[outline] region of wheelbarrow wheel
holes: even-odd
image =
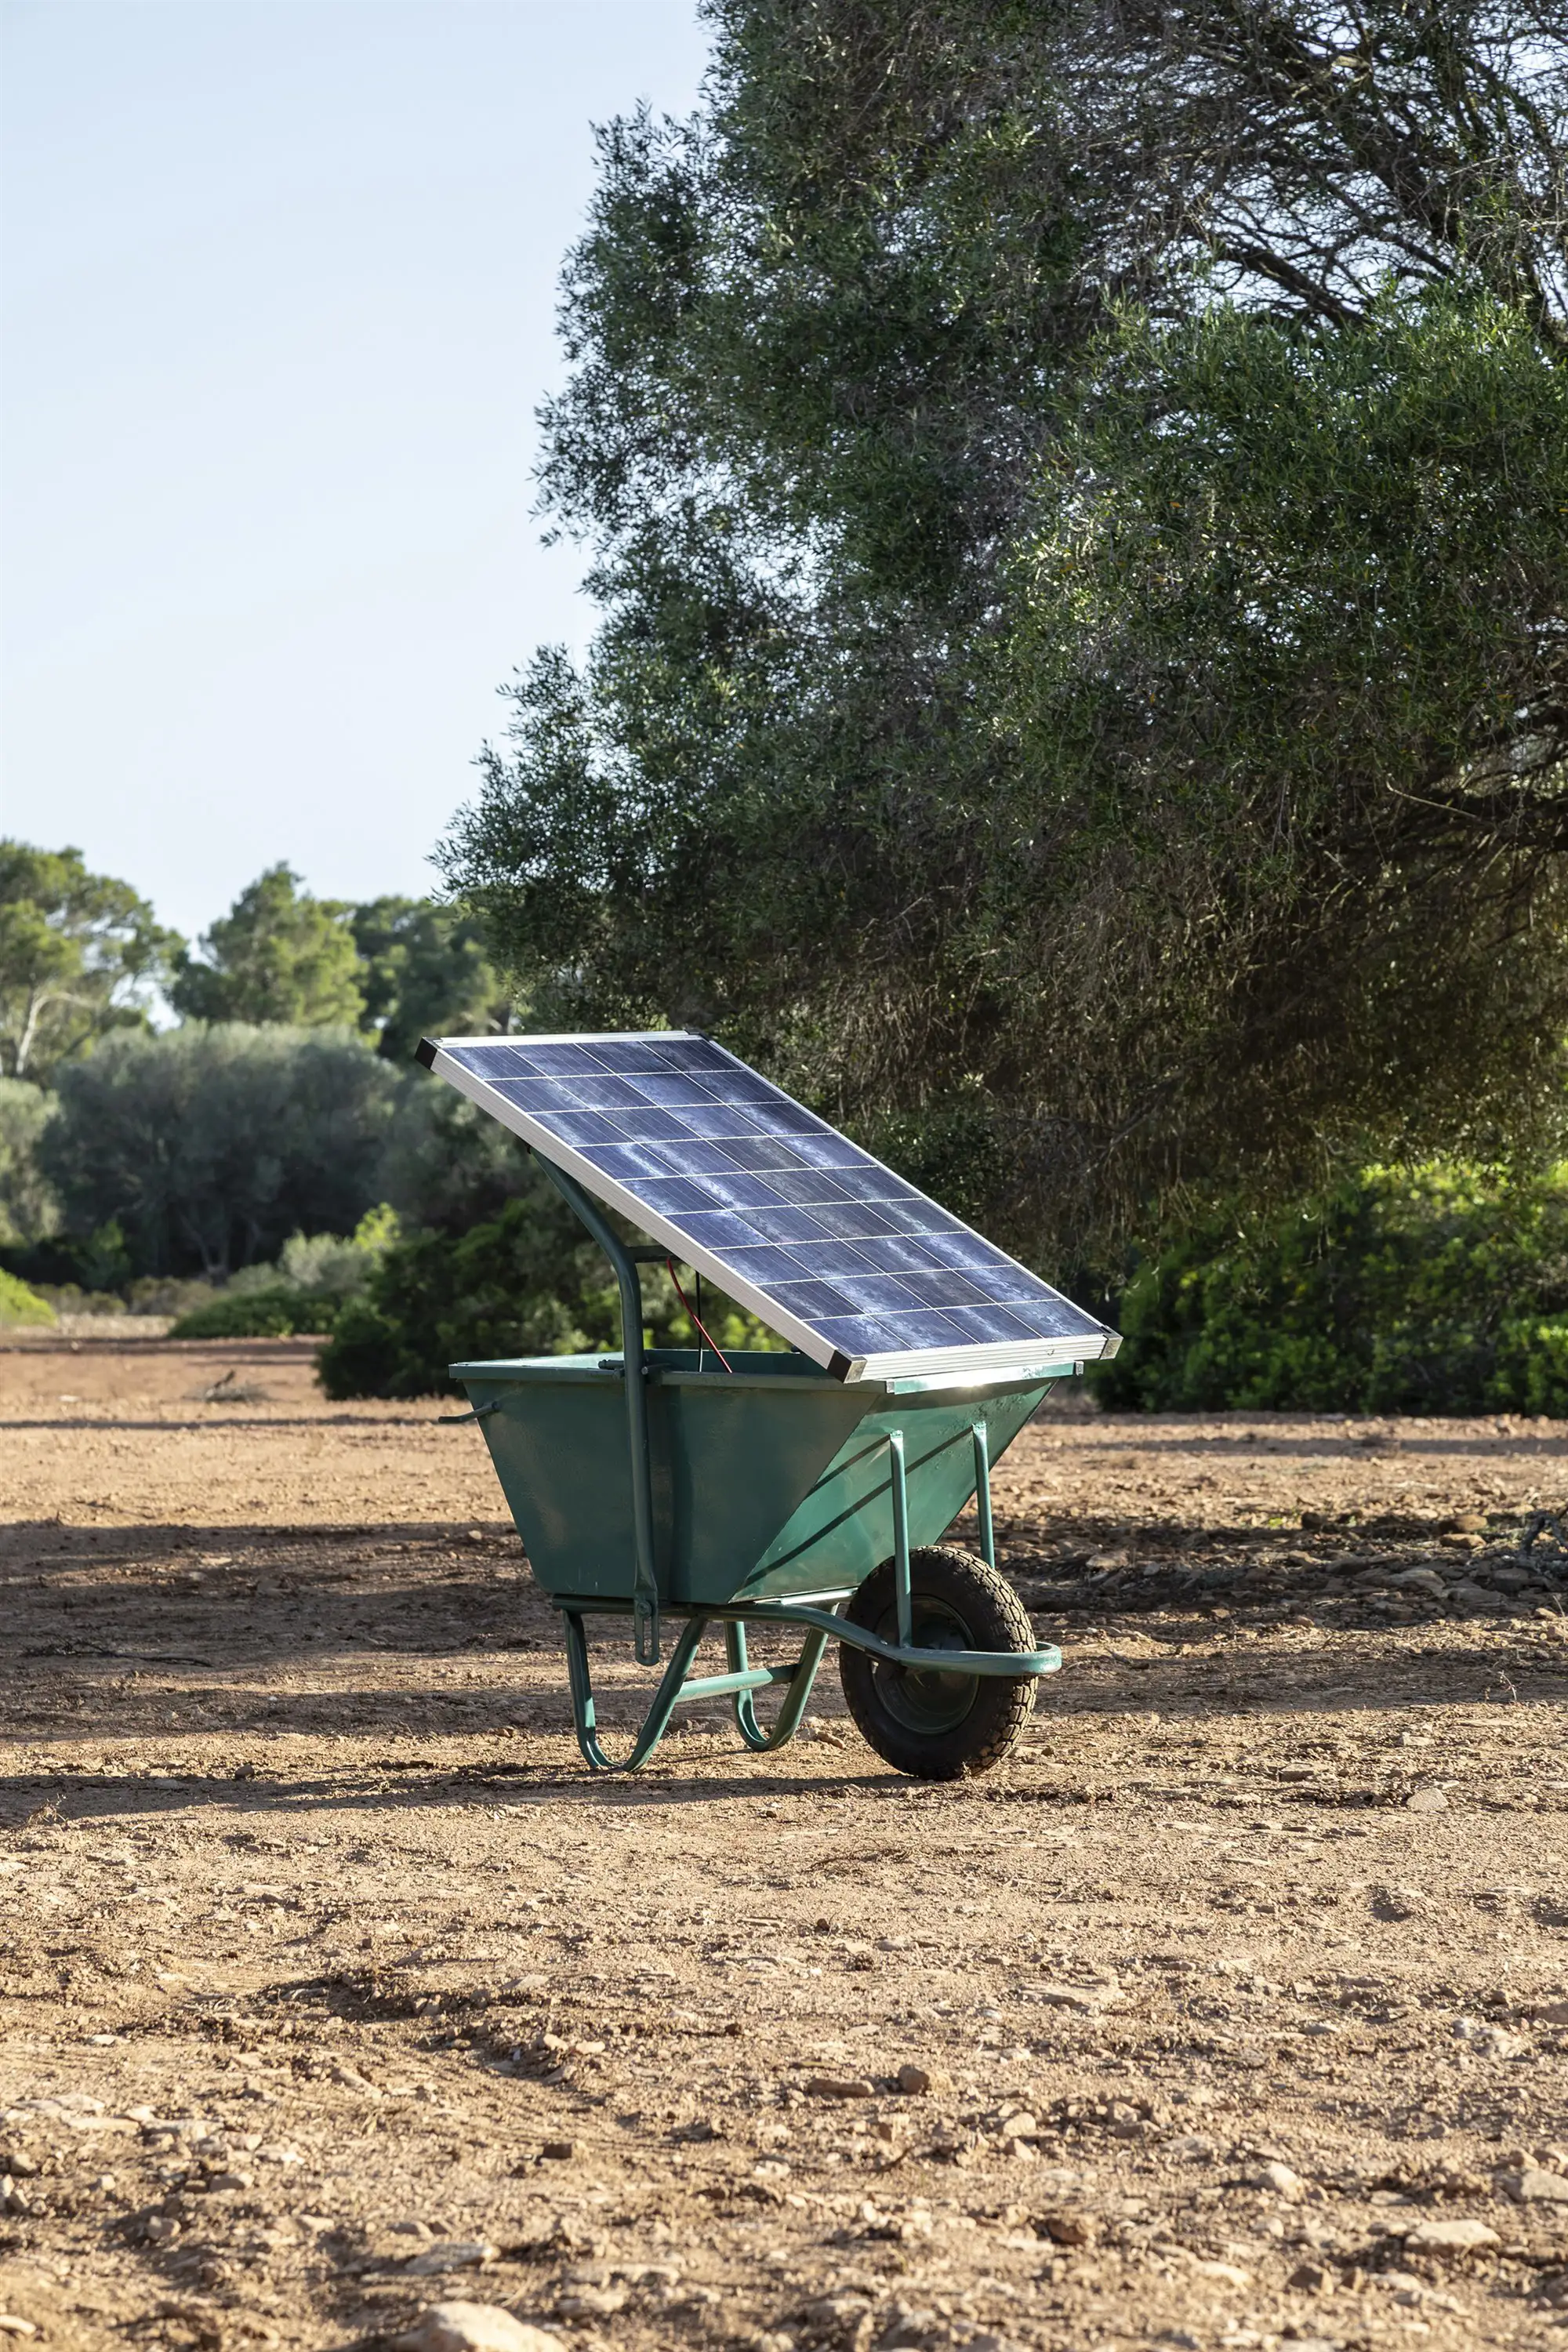
[[[1035,1703],[1036,1678],[976,1675],[890,1665],[846,1643],[839,1645],[840,1677],[849,1712],[867,1742],[898,1770],[923,1780],[952,1780],[985,1771],[1005,1758],[1017,1741]],[[939,1654],[943,1649],[1030,1652],[1036,1645],[1029,1620],[1013,1588],[981,1559],[953,1546],[919,1549],[910,1556],[914,1643]],[[845,1612],[851,1622],[888,1642],[898,1641],[894,1563],[887,1560],[860,1585]]]

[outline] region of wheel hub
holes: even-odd
[[[872,1675],[879,1696],[889,1716],[911,1731],[931,1736],[953,1729],[968,1717],[978,1693],[979,1678],[970,1674],[944,1671],[938,1666],[912,1668],[879,1662]],[[913,1602],[912,1645],[936,1653],[963,1651],[973,1646],[972,1636],[958,1613],[940,1601],[917,1595]],[[897,1642],[897,1623],[886,1621],[877,1629],[883,1639]]]

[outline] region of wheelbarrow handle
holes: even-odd
[[[437,1425],[454,1426],[481,1421],[500,1409],[501,1400],[496,1399],[460,1415],[437,1417]]]

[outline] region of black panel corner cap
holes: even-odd
[[[428,1038],[421,1038],[415,1051],[415,1059],[427,1068],[433,1067],[438,1049],[437,1044]]]

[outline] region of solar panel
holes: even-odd
[[[1118,1336],[721,1047],[700,1034],[676,1032],[425,1041],[418,1051],[426,1066],[817,1363],[842,1379],[1051,1365],[1115,1353]]]

